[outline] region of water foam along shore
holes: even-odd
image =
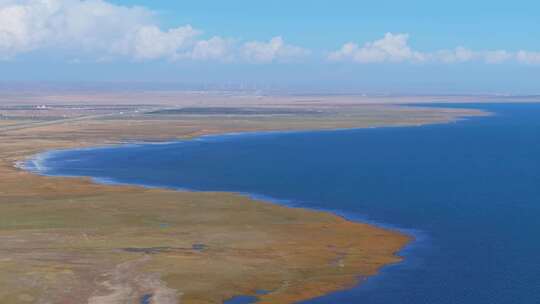
[[[14,165],[16,168],[28,171],[32,173],[39,174],[45,174],[49,170],[45,164],[46,160],[52,156],[56,151],[47,151],[40,153],[36,154],[24,160],[16,161]]]
[[[177,144],[190,141],[201,141],[205,142],[210,141],[217,141],[226,140],[231,138],[255,136],[274,135],[290,133],[295,133],[308,132],[310,131],[255,131],[251,132],[232,132],[221,134],[216,134],[202,135],[197,137],[186,139],[157,141],[147,140],[127,141],[104,145],[93,146],[87,147],[52,150],[45,151],[29,156],[22,160],[18,160],[14,162],[14,167],[34,173],[47,176],[49,169],[46,165],[46,161],[51,158],[65,152],[88,151],[103,149],[107,149],[115,147],[133,147],[143,145],[158,145]],[[190,191],[190,189],[186,189],[176,188],[176,190],[186,191]],[[110,179],[111,183],[118,185],[123,183],[118,183]],[[139,184],[138,186],[148,186]],[[109,180],[105,178],[101,180]]]

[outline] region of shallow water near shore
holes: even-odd
[[[406,258],[403,263],[385,267],[380,275],[369,278],[354,288],[302,303],[463,303],[540,303],[540,243],[537,239],[540,225],[540,104],[458,105],[458,107],[483,108],[497,115],[470,119],[453,123],[418,127],[384,128],[339,131],[254,134],[204,137],[194,140],[156,145],[142,144],[55,152],[42,155],[35,164],[29,161],[27,168],[49,175],[74,176],[91,176],[99,181],[205,191],[226,191],[246,193],[263,198],[272,198],[276,203],[331,211],[353,220],[366,221],[413,234],[418,240],[400,253]]]

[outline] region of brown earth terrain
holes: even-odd
[[[465,117],[487,115],[475,110],[424,108],[389,105],[337,105],[331,100],[314,104],[298,103],[292,99],[278,103],[256,100],[242,97],[240,102],[218,102],[202,105],[198,100],[148,104],[132,101],[136,105],[75,107],[76,102],[67,97],[61,97],[65,105],[36,103],[27,108],[0,108],[0,170],[0,303],[139,303],[145,297],[155,304],[182,303],[220,303],[237,295],[255,295],[260,289],[268,292],[259,296],[260,303],[292,303],[353,286],[366,277],[376,274],[383,266],[401,261],[396,253],[410,241],[409,236],[361,223],[351,222],[329,213],[285,207],[231,193],[194,193],[126,186],[98,185],[85,178],[64,178],[39,176],[16,168],[15,163],[42,151],[117,143],[134,140],[168,140],[231,132],[360,128],[387,126],[413,126],[432,123],[448,123]]]

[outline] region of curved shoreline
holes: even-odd
[[[363,278],[373,276],[389,265],[402,261],[399,252],[410,242],[411,238],[388,228],[375,227],[365,221],[356,222],[329,210],[320,210],[279,205],[260,197],[249,197],[227,192],[190,192],[161,189],[147,189],[131,185],[115,185],[97,184],[85,178],[68,179],[64,177],[39,176],[10,165],[11,169],[0,167],[0,173],[8,177],[6,185],[0,185],[0,193],[20,198],[26,203],[7,206],[9,213],[4,212],[3,216],[23,215],[22,222],[9,223],[6,246],[40,255],[44,249],[20,248],[9,240],[22,240],[45,247],[51,245],[27,233],[32,230],[48,235],[70,240],[68,249],[49,249],[57,255],[76,259],[86,257],[87,251],[97,244],[103,252],[91,259],[100,274],[113,277],[102,283],[113,284],[111,288],[100,286],[85,287],[71,286],[82,297],[94,298],[96,291],[101,298],[115,295],[109,293],[117,287],[112,269],[128,267],[133,273],[153,282],[154,292],[163,292],[172,288],[181,294],[183,303],[217,303],[236,295],[248,295],[262,289],[273,291],[260,297],[262,303],[291,303],[316,297],[351,287]],[[4,158],[12,164],[41,151],[93,147],[97,145],[123,143],[118,134],[109,137],[62,139],[51,138],[44,142],[20,144],[19,148],[9,152]],[[219,267],[238,266],[218,274],[219,278],[207,278],[201,281],[215,284],[203,293],[184,290],[186,282],[192,282],[194,277],[182,278],[178,274],[210,258],[214,261],[218,259]],[[200,227],[181,239],[171,239],[161,227],[154,228],[144,226],[158,218],[175,216],[175,233],[185,233],[183,214],[196,214],[195,219],[201,218]],[[185,238],[197,246],[200,237],[210,244],[210,251],[201,255],[196,251],[188,253],[173,251],[183,247]],[[133,260],[134,252],[141,251],[143,256],[157,248],[165,252],[150,256],[152,261],[144,259],[132,264],[123,262]],[[78,234],[86,235],[88,227],[99,232],[100,237],[108,240],[104,248],[99,238],[79,239]],[[136,236],[151,235],[156,238],[127,239],[116,230],[137,231]],[[25,258],[15,255],[6,257],[25,266],[17,271],[34,270]],[[118,278],[123,284],[149,294],[133,278]],[[60,284],[79,284],[61,279],[57,282],[44,282],[51,285],[51,292],[66,288]],[[89,282],[100,283],[95,277],[84,278],[87,274],[74,266],[68,265],[73,272]],[[213,222],[213,217],[224,216],[249,222],[232,224],[230,219]],[[98,222],[118,213],[124,217],[104,224]],[[204,129],[194,135],[216,136],[217,131]],[[329,264],[337,260],[347,259],[342,269]],[[247,273],[236,273],[244,264],[255,268]],[[219,233],[205,226],[209,215]],[[245,228],[241,225],[255,225],[250,235],[243,235]],[[143,225],[132,225],[132,221],[142,216],[146,219]],[[223,247],[220,240],[223,236],[230,239],[232,245]],[[197,201],[196,207],[171,202]],[[31,217],[37,212],[38,218],[52,218],[46,221],[36,221]],[[45,199],[54,206],[52,211],[41,203]],[[155,207],[156,201],[164,210],[160,213]],[[144,137],[125,135],[119,134],[132,139]],[[63,257],[59,266],[67,267]],[[164,273],[161,278],[149,274]],[[446,123],[457,118],[435,122]],[[0,300],[6,298],[0,289]],[[61,294],[59,300],[71,296]],[[217,271],[211,268],[200,273]],[[193,140],[193,135],[181,136]],[[57,218],[59,209],[62,218]],[[188,263],[186,257],[194,260]]]
[[[299,134],[317,132],[338,132],[343,131],[366,130],[362,129],[309,130],[303,131],[266,131],[240,132],[220,134],[203,135],[196,137],[172,141],[165,141],[161,142],[153,141],[144,141],[124,143],[113,143],[104,145],[44,151],[30,156],[15,166],[18,168],[39,175],[47,177],[84,178],[90,178],[94,183],[109,186],[133,186],[154,189],[173,190],[171,191],[200,193],[217,192],[213,190],[199,190],[186,187],[173,187],[165,185],[155,185],[140,183],[128,183],[119,181],[108,177],[100,178],[84,175],[64,175],[48,174],[38,168],[29,168],[24,163],[31,162],[36,165],[36,157],[39,162],[45,161],[55,153],[83,151],[90,151],[100,149],[121,148],[130,146],[151,145],[162,145],[175,144],[192,141],[205,140],[209,138],[220,140],[235,137],[276,135]],[[420,236],[421,232],[411,229],[406,229],[387,223],[371,220],[364,215],[360,214],[351,214],[343,211],[331,209],[309,207],[302,204],[295,204],[293,199],[279,199],[257,193],[238,191],[223,191],[223,193],[234,194],[244,196],[256,201],[261,201],[275,204],[291,208],[296,208],[329,213],[342,218],[347,221],[371,225],[376,227],[405,235],[410,238],[410,242],[396,253],[401,257],[399,252],[409,249],[419,239],[426,236]]]
[[[24,164],[30,162],[36,165],[36,158],[38,163],[45,161],[54,154],[66,152],[68,153],[80,151],[91,151],[101,149],[122,148],[131,146],[152,145],[161,145],[176,144],[193,141],[204,140],[208,138],[221,140],[233,137],[276,135],[299,134],[315,132],[338,132],[343,131],[366,130],[364,129],[337,129],[331,130],[285,131],[241,132],[221,134],[207,135],[173,141],[166,141],[160,142],[154,141],[150,141],[127,143],[113,143],[106,145],[91,146],[87,147],[49,150],[32,155],[14,165],[17,168],[38,175],[48,177],[83,178],[90,178],[94,183],[109,186],[134,186],[152,189],[159,189],[176,191],[181,192],[206,193],[217,192],[213,190],[199,190],[186,187],[175,187],[163,185],[155,185],[140,183],[128,183],[119,181],[109,177],[101,178],[84,175],[76,175],[48,174],[38,168],[30,168]],[[413,238],[412,244],[416,238],[411,229],[407,229],[395,226],[389,223],[384,223],[371,220],[360,214],[352,215],[342,211],[330,209],[309,207],[301,204],[295,204],[293,199],[279,199],[257,193],[238,191],[216,191],[220,192],[241,195],[257,201],[263,201],[291,208],[298,208],[316,211],[326,212],[341,217],[345,220],[353,222],[368,224],[384,229],[394,231],[406,235]]]
[[[204,191],[186,188],[182,188],[131,183],[118,182],[113,179],[102,179],[89,176],[80,176],[52,175],[44,173],[42,168],[30,168],[24,163],[31,162],[36,165],[35,159],[38,158],[39,162],[43,162],[54,153],[68,152],[80,150],[89,150],[122,147],[129,145],[164,144],[172,144],[195,140],[202,140],[206,137],[216,138],[241,136],[276,135],[287,133],[294,133],[317,132],[319,130],[309,130],[307,131],[289,131],[283,132],[279,131],[263,132],[242,132],[219,135],[214,134],[174,141],[158,142],[118,143],[113,143],[105,145],[91,146],[85,147],[49,150],[28,156],[23,160],[17,161],[14,166],[18,169],[47,178],[73,178],[77,180],[90,178],[92,182],[97,185],[120,187],[137,187],[149,189],[179,192],[204,193],[222,193],[228,195],[237,195],[245,197],[251,201],[272,204],[284,207],[290,209],[294,209],[325,213],[339,218],[346,222],[372,226],[394,234],[399,234],[407,239],[406,243],[392,251],[392,254],[397,260],[393,262],[382,264],[378,266],[376,272],[367,276],[358,273],[355,279],[353,285],[346,284],[339,288],[334,289],[332,292],[349,289],[360,284],[369,277],[375,276],[386,268],[402,263],[405,259],[400,253],[414,245],[417,238],[416,236],[403,229],[386,224],[364,219],[354,219],[345,213],[334,210],[313,208],[291,204],[292,200],[280,200],[255,193],[239,192],[227,192]],[[256,294],[240,294],[234,296],[255,296],[258,298],[262,295]],[[323,130],[330,132],[336,132],[341,130]],[[330,293],[326,293],[317,296],[322,296]],[[305,298],[302,300],[307,300],[311,298]]]
[[[119,181],[113,178],[105,177],[101,178],[85,175],[46,174],[43,169],[35,168],[30,168],[23,164],[29,162],[36,163],[36,158],[38,158],[38,163],[44,161],[53,154],[65,152],[90,151],[98,149],[121,148],[133,145],[158,145],[176,144],[193,140],[204,139],[205,136],[176,141],[156,142],[121,143],[102,146],[93,146],[81,148],[72,148],[56,150],[50,150],[33,155],[15,165],[16,168],[35,174],[46,177],[75,178],[89,178],[96,184],[108,186],[132,186],[153,189],[158,189],[175,191],[180,192],[205,193],[212,193],[219,192],[244,196],[255,201],[262,201],[290,208],[304,209],[313,211],[329,213],[342,218],[347,221],[371,225],[383,229],[396,232],[411,237],[411,242],[406,246],[411,246],[418,238],[418,231],[411,229],[407,229],[396,226],[389,223],[385,223],[372,220],[361,214],[351,214],[343,211],[332,209],[308,207],[302,204],[294,203],[294,199],[280,199],[258,193],[239,191],[229,191],[199,190],[186,187],[175,187],[164,185],[155,185],[140,183],[131,183]],[[296,131],[284,132],[277,131],[273,132],[264,132],[232,133],[220,135],[208,135],[213,137],[252,136],[271,134],[305,133],[306,131]],[[338,132],[342,130],[328,130],[328,132]],[[318,132],[320,131],[314,130],[306,132]],[[356,130],[354,129],[345,129],[348,130]]]

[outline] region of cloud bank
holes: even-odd
[[[118,5],[102,0],[0,0],[0,59],[8,60],[26,53],[39,52],[64,56],[69,61],[89,60],[106,61],[117,59],[125,59],[137,61],[159,60],[182,61],[206,61],[258,63],[288,62],[304,58],[312,54],[310,50],[286,43],[280,35],[264,41],[243,41],[227,37],[205,37],[203,31],[188,25],[171,28],[163,28],[159,26],[159,16],[153,11],[143,7]],[[510,62],[532,65],[540,65],[540,52],[522,50],[518,51],[496,50],[474,50],[464,47],[427,52],[414,49],[409,43],[409,34],[386,33],[381,39],[361,44],[350,42],[329,54],[327,59],[334,62],[353,62],[361,64],[374,63],[431,63],[446,64],[476,62],[482,62],[486,64],[498,64]],[[322,61],[323,54],[317,57]]]
[[[42,50],[62,51],[81,56],[92,56],[102,58],[126,57],[136,60],[153,60],[157,59],[180,60],[219,60],[223,61],[242,60],[253,62],[270,62],[294,59],[309,53],[299,47],[287,44],[281,37],[272,38],[269,42],[254,41],[241,43],[229,38],[215,37],[208,39],[201,38],[203,32],[188,25],[164,30],[158,26],[157,17],[154,12],[142,7],[130,7],[117,5],[101,0],[0,0],[0,58],[7,59],[23,53]]]
[[[511,61],[527,64],[540,64],[540,52],[520,51],[516,52],[512,52],[504,50],[494,50],[478,51],[459,46],[454,49],[445,49],[432,52],[424,52],[413,49],[409,44],[409,35],[401,33],[400,34],[386,33],[382,39],[366,43],[362,46],[353,42],[346,43],[340,49],[330,53],[327,58],[331,61],[344,61],[360,63],[377,63],[400,62],[419,63],[428,62],[449,64],[453,63],[478,62],[483,62],[487,64],[499,64]]]
[[[342,60],[350,60],[361,63],[395,62],[414,61],[425,61],[424,54],[414,51],[409,47],[408,42],[409,36],[406,34],[397,34],[387,33],[382,39],[365,43],[361,48],[358,44],[350,42],[345,44],[341,49],[330,54],[329,59],[337,61]]]

